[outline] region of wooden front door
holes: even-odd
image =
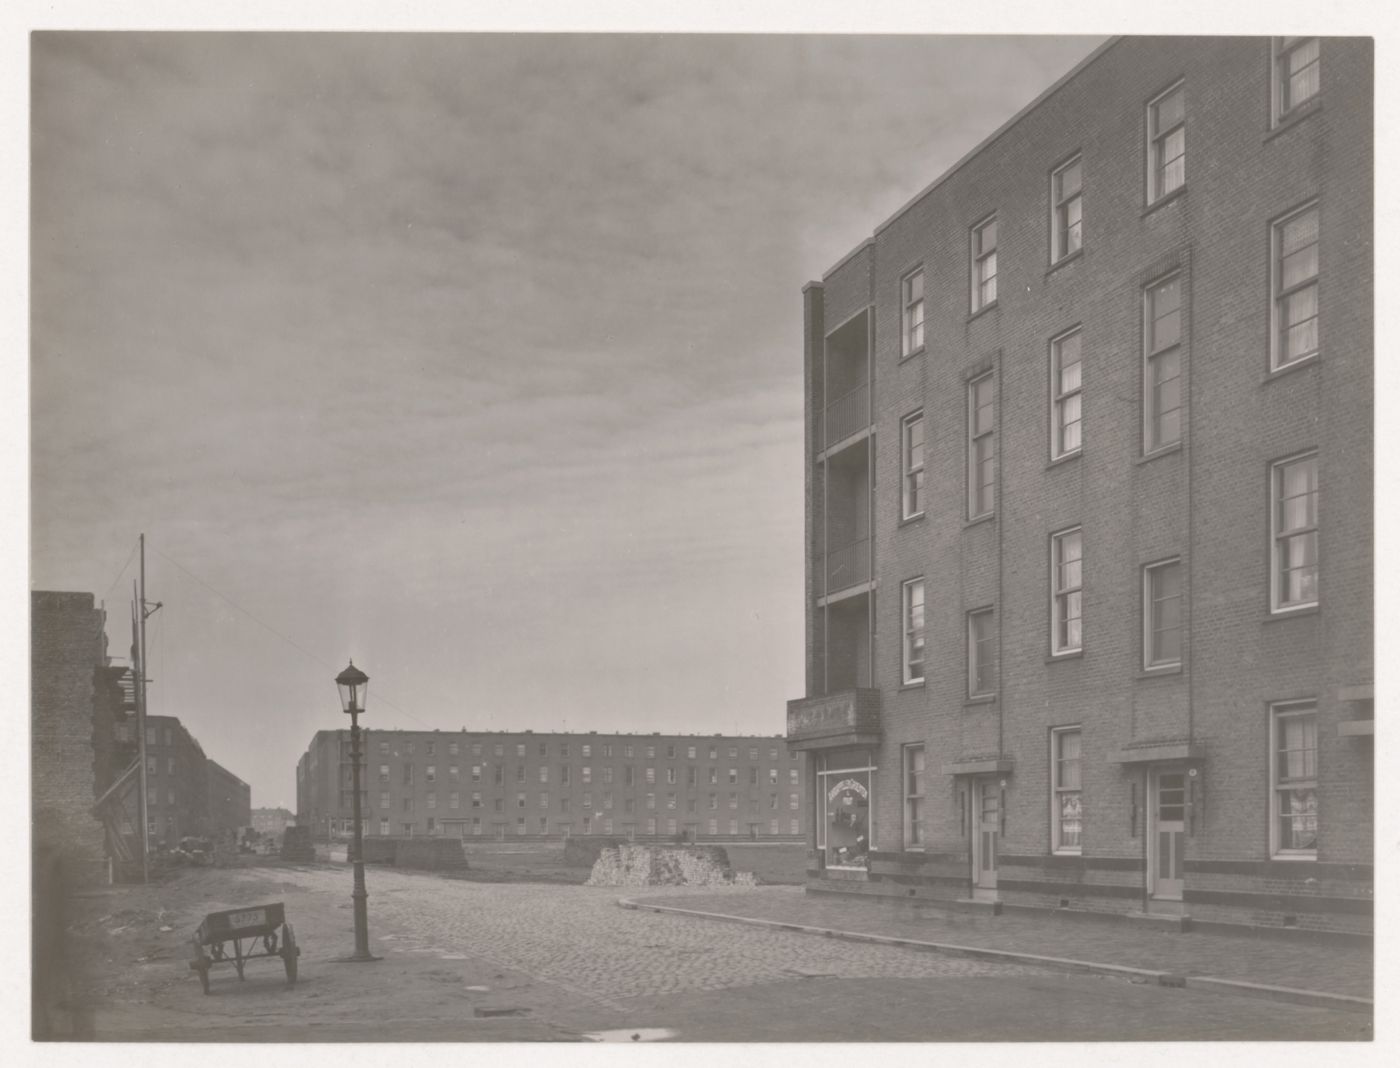
[[[995,890],[997,883],[997,858],[1000,821],[1000,788],[998,782],[992,779],[975,780],[973,785],[974,807],[973,859],[975,887],[982,890]]]
[[[1181,901],[1183,886],[1182,862],[1185,834],[1186,771],[1179,769],[1153,769],[1150,778],[1150,813],[1153,823],[1149,836],[1150,858],[1150,874],[1149,893],[1156,900]]]

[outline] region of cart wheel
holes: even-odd
[[[282,938],[283,944],[281,952],[283,958],[288,985],[296,984],[298,970],[297,961],[300,951],[296,943],[292,926],[284,923],[282,930]]]

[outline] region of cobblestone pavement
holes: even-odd
[[[657,903],[698,910],[832,929],[1032,954],[1362,997],[1372,996],[1373,956],[1370,946],[1213,931],[1170,932],[1129,921],[1006,912],[998,916],[958,912],[902,902],[805,894],[801,887],[771,887],[758,894],[671,893]],[[641,901],[653,897],[653,891],[639,890],[624,895]]]
[[[965,960],[893,947],[855,944],[797,933],[721,924],[703,919],[632,911],[618,907],[619,889],[518,884],[508,888],[377,869],[369,878],[371,934],[383,949],[434,954],[448,959],[469,953],[612,1006],[625,999],[690,991],[712,991],[796,978],[913,978],[1046,976],[1042,968]],[[292,878],[307,889],[340,892],[346,876],[340,871],[298,871]],[[784,887],[707,894],[707,901],[726,895],[766,898]]]

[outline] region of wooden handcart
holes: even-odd
[[[288,984],[295,984],[297,976],[297,959],[300,953],[291,925],[285,923],[285,909],[281,902],[251,907],[210,913],[199,926],[192,941],[193,955],[189,968],[198,972],[205,995],[210,992],[209,971],[214,965],[233,963],[241,982],[244,978],[244,966],[249,960],[276,957],[282,958]]]

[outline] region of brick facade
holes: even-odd
[[[807,411],[807,697],[790,705],[790,721],[814,700],[852,686],[878,690],[880,732],[861,741],[871,763],[869,867],[827,877],[844,888],[1116,911],[1179,911],[1206,920],[1352,930],[1369,929],[1373,822],[1371,715],[1372,645],[1372,52],[1369,40],[1322,39],[1318,96],[1275,124],[1271,96],[1275,44],[1264,38],[1128,38],[1111,41],[879,228],[871,239],[804,291]],[[1284,613],[1271,608],[1271,464],[1315,452],[1319,504],[1316,605]],[[1316,202],[1320,355],[1271,371],[1273,234],[1281,216]],[[1271,837],[1271,708],[1293,700],[1314,706],[1317,831],[1313,848],[1285,853]],[[1171,275],[1180,283],[1180,443],[1144,455],[1145,288]],[[869,432],[835,446],[822,429],[833,418],[824,388],[851,358],[839,326],[868,315]],[[1150,100],[1179,82],[1184,88],[1187,155],[1183,188],[1145,203]],[[1075,527],[1083,537],[1082,648],[1064,656],[1051,650],[1051,536]],[[1145,670],[1144,566],[1179,559],[1181,664]],[[995,494],[991,517],[968,520],[969,382],[986,373],[995,383]],[[1082,363],[1082,450],[1053,459],[1050,341],[1078,328]],[[1054,850],[1051,745],[1055,727],[1079,729],[1082,835],[1078,852]],[[824,584],[840,542],[831,519],[870,504],[874,583],[841,589]],[[1082,167],[1083,250],[1051,263],[1052,171],[1077,155]],[[992,607],[999,672],[992,698],[968,697],[968,612]],[[997,300],[970,313],[970,227],[994,212],[998,223]],[[915,411],[924,413],[924,512],[903,519],[901,421]],[[903,583],[925,580],[924,680],[903,686]],[[925,746],[922,858],[910,846],[901,762],[904,745]],[[974,826],[985,785],[996,808],[996,887],[973,872]],[[902,278],[923,268],[924,348],[906,356],[901,346]],[[1181,816],[1174,891],[1154,871],[1162,816]],[[819,765],[831,755],[790,729],[789,739]],[[846,472],[865,466],[874,489],[861,496]],[[874,649],[868,671],[851,644]]]
[[[110,747],[109,741],[95,747],[94,741],[104,719],[107,667],[104,611],[95,606],[93,595],[86,593],[36,591],[31,594],[31,769],[33,841],[36,857],[61,862],[67,879],[96,882],[106,878],[105,834],[101,821],[92,814],[99,763],[107,763],[99,751]]]
[[[434,834],[473,838],[556,838],[581,834],[673,839],[682,833],[691,839],[796,840],[806,831],[804,798],[807,792],[804,767],[780,737],[508,732],[366,731],[362,804],[366,835],[403,837]],[[347,837],[354,831],[349,730],[317,732],[297,766],[297,824],[311,827],[316,838]]]
[[[208,804],[211,831],[216,834],[228,832],[236,835],[244,828],[252,826],[252,820],[249,785],[211,759],[207,764],[207,773],[209,800]]]

